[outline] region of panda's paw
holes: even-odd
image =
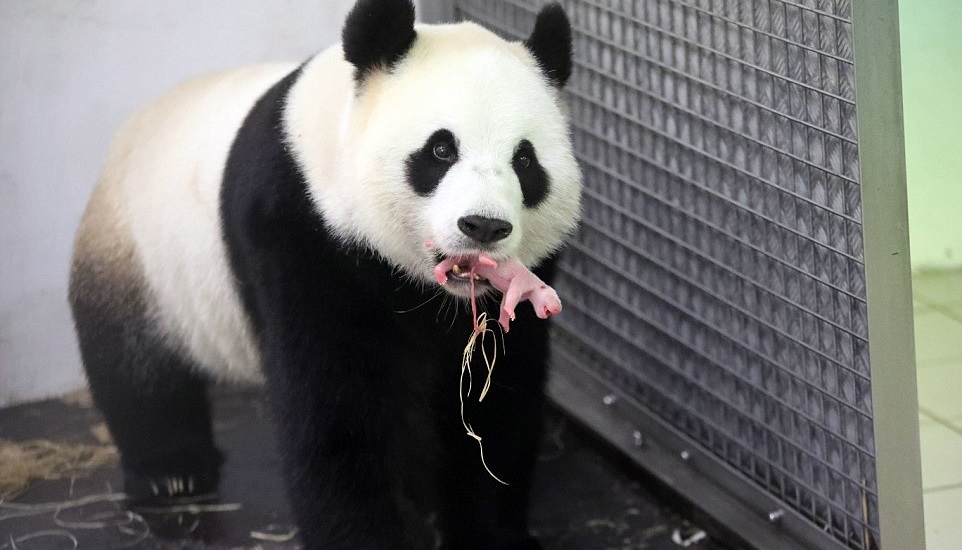
[[[129,457],[124,466],[124,490],[128,498],[128,503],[138,505],[148,505],[164,503],[180,499],[202,500],[206,498],[215,498],[224,456],[216,449],[207,449],[202,452],[157,454],[146,459]]]
[[[192,501],[215,500],[217,488],[217,474],[187,474],[147,475],[127,470],[125,474],[124,491],[128,498],[128,503],[134,506],[168,505],[179,500],[189,499]]]

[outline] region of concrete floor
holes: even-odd
[[[219,391],[215,399],[215,428],[217,440],[228,456],[217,506],[172,510],[139,510],[138,516],[127,513],[116,489],[123,485],[118,468],[102,468],[80,476],[37,483],[9,502],[0,501],[0,550],[95,550],[127,548],[154,550],[291,550],[301,547],[293,537],[290,517],[281,486],[271,427],[257,393]],[[680,547],[672,538],[683,540],[701,531],[660,500],[626,467],[604,447],[556,413],[549,413],[545,440],[536,482],[531,526],[548,550],[674,550]],[[103,430],[100,415],[88,404],[52,400],[0,410],[0,439],[19,441],[41,438],[72,443],[95,443],[97,430]],[[723,550],[723,546],[707,538],[689,547],[699,550]],[[30,511],[22,505],[42,506]],[[45,508],[43,503],[60,503]]]

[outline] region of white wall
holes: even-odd
[[[133,110],[186,76],[249,62],[302,59],[338,40],[340,26],[352,0],[151,0],[0,0],[0,405],[44,397],[79,387],[83,381],[66,298],[67,276],[72,238],[112,133]]]
[[[962,3],[958,0],[931,0],[927,2],[900,1],[901,55],[902,67],[911,254],[913,269],[920,270],[962,268]]]

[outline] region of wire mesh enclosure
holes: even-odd
[[[567,88],[575,146],[585,176],[584,221],[563,259],[557,286],[566,304],[555,325],[555,365],[564,376],[597,380],[687,438],[750,485],[805,519],[834,546],[856,548],[877,548],[879,524],[855,99],[851,0],[563,0],[573,24],[576,68]],[[478,22],[510,38],[523,39],[533,26],[539,0],[456,0],[456,17]]]

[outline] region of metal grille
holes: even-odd
[[[744,477],[850,548],[874,548],[879,538],[856,127],[851,0],[563,0],[575,30],[575,71],[568,86],[574,141],[586,180],[584,221],[565,258],[557,285],[567,307],[556,323],[556,350],[644,404],[652,414],[678,429]],[[540,0],[457,0],[458,17],[479,22],[516,40],[530,33]]]

